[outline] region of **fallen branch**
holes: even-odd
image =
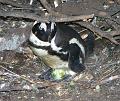
[[[0,92],[19,92],[26,91],[30,92],[31,91],[36,91],[33,89],[24,89],[20,88],[22,89],[18,88],[20,89],[0,89]],[[46,86],[44,87],[37,87],[38,90],[44,90],[50,86]]]
[[[17,4],[17,3],[10,0],[0,0],[0,4],[1,3],[9,5],[16,7],[26,8],[30,8],[30,6],[28,5]]]
[[[115,31],[107,32],[103,31],[97,27],[92,25],[92,24],[88,22],[84,22],[82,21],[80,22],[76,22],[79,24],[82,26],[83,26],[89,29],[95,33],[99,34],[100,36],[108,39],[112,42],[116,44],[120,44],[120,43],[117,42],[114,38],[114,36],[119,35],[120,35],[120,29],[118,29]]]
[[[86,19],[93,18],[94,15],[93,14],[89,15],[74,16],[66,17],[62,17],[54,16],[50,14],[48,14],[44,16],[39,16],[34,13],[23,12],[17,11],[18,12],[14,11],[15,12],[11,11],[6,11],[0,10],[0,16],[5,17],[12,17],[21,18],[25,18],[38,21],[41,22],[47,22],[49,21],[53,22],[51,21],[56,22],[67,22],[71,21],[80,20]]]
[[[52,15],[52,17],[60,17],[61,19],[61,21],[58,21],[54,20],[54,22],[65,22],[72,21],[83,20],[91,18],[95,17],[94,16],[94,14],[88,15],[72,16],[64,14],[59,13],[61,12],[56,12],[46,0],[40,0],[40,1],[45,8],[48,12],[48,13]]]
[[[48,13],[56,15],[57,14],[54,10],[46,0],[39,0],[43,6],[48,12]],[[63,16],[65,16],[64,14]]]

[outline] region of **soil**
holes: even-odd
[[[120,49],[120,45],[116,45],[112,43],[106,39],[102,39],[97,36],[96,35],[95,47],[94,52],[86,59],[85,63],[86,69],[84,73],[82,73],[76,77],[71,81],[67,82],[58,82],[60,83],[41,80],[38,77],[42,72],[43,71],[47,69],[47,66],[42,62],[40,58],[34,55],[30,49],[28,44],[27,41],[29,35],[28,31],[25,36],[25,39],[23,40],[18,44],[19,39],[15,42],[18,43],[13,45],[16,47],[9,48],[7,49],[1,48],[4,49],[0,51],[0,101],[74,101],[120,101]],[[7,20],[1,18],[0,23],[0,45],[3,40],[3,38],[5,38],[7,42],[6,36],[10,40],[15,35],[19,35],[20,38],[22,38],[17,31],[16,33],[6,33],[7,31],[12,29],[15,28],[21,28],[21,26],[27,25],[31,25],[31,22],[30,22],[23,20],[15,20],[11,19]],[[101,25],[101,23],[104,24],[104,22],[100,21],[96,22]],[[66,8],[66,12],[70,13],[72,13],[68,11],[71,10]],[[12,46],[10,45],[8,41],[7,44],[4,45]],[[78,12],[76,9],[75,15]],[[107,26],[108,29],[111,26]],[[119,1],[115,0],[117,1],[119,5]],[[116,16],[119,16],[119,12],[118,15]]]

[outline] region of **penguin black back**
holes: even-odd
[[[73,71],[77,73],[79,73],[85,69],[84,65],[82,65],[84,62],[85,57],[86,53],[86,49],[85,46],[84,41],[76,31],[70,27],[62,23],[57,23],[56,26],[57,26],[57,30],[55,35],[51,42],[53,43],[54,42],[56,47],[53,47],[55,46],[51,44],[51,47],[53,51],[56,51],[56,48],[60,49],[58,50],[57,51],[57,52],[62,54],[66,53],[69,54],[68,57],[68,67]]]

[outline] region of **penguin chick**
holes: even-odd
[[[78,73],[82,73],[81,72],[86,69],[85,68],[84,63],[86,55],[86,49],[87,51],[86,45],[84,41],[76,31],[67,25],[66,25],[63,23],[54,23],[52,22],[48,23],[44,23],[38,22],[40,23],[37,23],[33,26],[32,31],[30,35],[29,42],[30,42],[30,46],[34,53],[42,58],[43,62],[49,67],[56,69],[61,69],[62,67],[66,73],[67,74],[73,76]]]

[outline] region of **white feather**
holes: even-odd
[[[85,58],[85,49],[83,45],[75,38],[72,38],[69,42],[69,44],[77,44],[80,48],[82,52],[84,55]]]
[[[35,21],[33,24],[33,26],[39,22]]]
[[[48,54],[47,50],[46,50],[35,48],[31,46],[31,48],[34,53],[35,54],[40,57],[48,55]]]
[[[40,40],[31,32],[29,39],[32,43],[38,46],[50,46],[50,43],[49,42],[45,42]]]
[[[55,38],[57,36],[54,36],[54,37],[51,41],[51,46],[52,50],[57,51],[55,52],[60,53],[67,54],[67,52],[61,52],[59,51],[63,48],[59,47],[57,47],[55,43]]]
[[[39,27],[41,31],[43,28],[46,32],[47,31],[47,27],[46,23],[41,23]]]
[[[34,48],[32,47],[33,52],[37,55],[41,57],[42,60],[43,58],[44,63],[52,68],[57,69],[63,69],[66,73],[67,74],[72,75],[72,76],[76,74],[76,73],[69,69],[68,66],[68,62],[66,61],[61,60],[58,56],[48,54],[48,52],[46,50]]]
[[[62,48],[61,47],[57,47],[55,43],[55,38],[57,36],[54,36],[54,37],[51,41],[51,47],[54,51],[59,52]]]
[[[51,24],[51,31],[54,30],[55,24],[53,21]]]

